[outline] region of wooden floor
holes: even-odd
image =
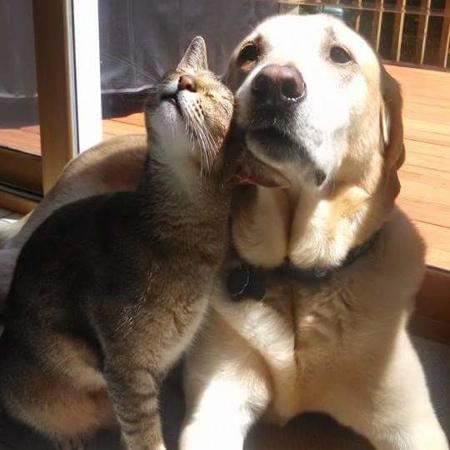
[[[388,66],[388,71],[402,84],[404,99],[404,117],[407,158],[401,170],[402,191],[398,202],[413,220],[424,237],[428,245],[427,261],[430,265],[450,270],[450,73],[393,66]],[[39,126],[30,126],[19,129],[0,129],[0,144],[39,154]],[[103,121],[104,139],[114,136],[139,133],[144,133],[144,124],[142,114],[133,114],[125,117]]]
[[[450,270],[450,73],[393,66],[389,66],[388,70],[402,85],[404,100],[404,115],[406,160],[401,170],[402,189],[399,200],[399,204],[413,220],[428,244],[427,261],[429,265]]]

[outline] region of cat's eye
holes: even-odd
[[[257,60],[259,56],[259,50],[258,46],[254,43],[250,42],[244,45],[244,46],[241,50],[238,56],[237,60],[239,65],[243,65],[246,64],[251,63]]]
[[[354,60],[353,59],[352,55],[344,48],[339,46],[333,46],[330,50],[330,59],[334,62],[340,64],[345,64],[350,62]]]

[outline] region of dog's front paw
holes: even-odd
[[[200,427],[195,424],[191,424],[184,428],[181,436],[179,450],[242,450],[244,439],[241,433],[237,430],[233,431],[229,429],[226,432],[224,429],[220,430],[213,427]]]
[[[408,429],[398,430],[397,432],[388,434],[381,439],[379,439],[375,446],[377,450],[449,450],[448,440],[439,425],[425,426],[422,424],[417,424],[416,426],[412,426]]]

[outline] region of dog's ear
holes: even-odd
[[[381,85],[382,99],[380,109],[380,130],[382,138],[384,157],[385,161],[384,166],[386,192],[388,203],[392,205],[400,190],[400,182],[398,176],[398,170],[404,162],[405,154],[403,135],[402,108],[402,99],[400,86],[396,80],[389,75],[383,65],[381,68]]]

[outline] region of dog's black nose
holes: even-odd
[[[272,64],[264,67],[254,79],[252,83],[252,91],[254,96],[260,101],[274,104],[282,102],[286,103],[293,102],[297,102],[303,99],[306,93],[306,85],[300,72],[294,67],[286,65],[284,66]]]
[[[178,91],[187,90],[192,92],[196,92],[196,88],[197,88],[195,79],[193,76],[187,75],[183,75],[179,78],[178,85]]]

